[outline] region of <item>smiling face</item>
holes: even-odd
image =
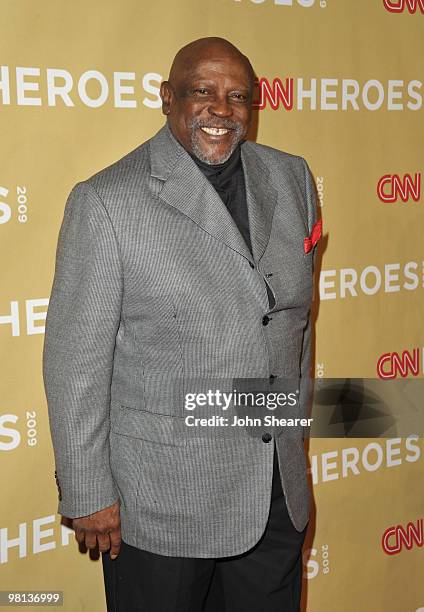
[[[191,153],[208,164],[219,164],[227,160],[240,141],[246,137],[250,125],[253,82],[253,74],[247,59],[234,47],[228,43],[191,44],[178,53],[172,67],[169,79],[161,84],[162,110],[167,115],[170,129],[179,142]]]

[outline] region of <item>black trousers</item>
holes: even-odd
[[[293,526],[288,514],[278,471],[277,455],[274,449],[274,472],[270,512],[265,532],[257,544],[247,552],[237,556],[214,559],[167,557],[141,550],[123,542],[119,555],[115,560],[111,560],[108,552],[102,553],[103,571],[108,612],[264,612],[299,612],[302,580],[302,563],[301,550],[307,530],[297,532]]]

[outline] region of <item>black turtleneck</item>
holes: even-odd
[[[211,183],[223,201],[232,216],[250,251],[252,253],[245,185],[243,167],[241,159],[241,149],[239,144],[233,152],[227,161],[220,164],[212,165],[202,161],[189,152],[190,155],[199,168]],[[266,287],[270,308],[272,308],[275,304],[274,296],[267,282]]]
[[[247,206],[243,168],[241,160],[241,149],[239,144],[228,159],[228,160],[220,164],[212,165],[202,161],[190,153],[191,157],[216,190],[232,216],[250,251],[252,252],[249,228],[248,211]]]

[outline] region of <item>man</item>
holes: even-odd
[[[245,140],[251,121],[254,74],[248,59],[228,41],[213,37],[196,40],[177,52],[167,81],[162,83],[160,92],[167,123],[156,135],[110,167],[74,187],[67,202],[57,248],[55,275],[47,318],[44,357],[44,376],[60,492],[59,513],[72,518],[77,540],[102,552],[108,610],[137,611],[266,610],[284,612],[299,610],[302,570],[301,551],[309,516],[309,497],[302,432],[292,436],[265,426],[253,433],[239,427],[216,427],[193,436],[185,421],[184,397],[201,378],[279,381],[284,378],[299,381],[298,414],[305,414],[311,347],[310,305],[317,224],[313,181],[305,159]]]

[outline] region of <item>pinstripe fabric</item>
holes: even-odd
[[[47,316],[43,360],[43,370],[56,467],[62,493],[58,511],[69,518],[86,515],[120,500],[123,538],[128,544],[160,554],[176,556],[217,557],[239,554],[257,543],[265,528],[270,500],[274,447],[248,435],[189,438],[185,433],[183,401],[190,377],[265,378],[272,374],[301,380],[301,412],[305,412],[308,393],[305,383],[310,363],[310,325],[308,321],[311,298],[314,250],[305,255],[302,244],[316,219],[315,198],[311,175],[305,159],[248,141],[241,147],[254,260],[224,203],[165,124],[155,136],[117,162],[74,187],[68,199],[58,239],[55,273]],[[301,436],[288,438],[282,434],[276,438],[282,482],[292,523],[300,532],[309,517],[309,493],[306,480],[306,465]],[[275,306],[269,311],[264,274],[275,296]],[[261,324],[265,313],[272,319],[266,327]]]

